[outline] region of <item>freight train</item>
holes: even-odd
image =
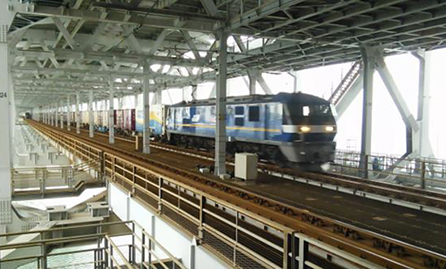
[[[277,163],[319,164],[334,161],[335,146],[336,124],[332,107],[328,101],[314,96],[302,93],[281,93],[276,95],[255,95],[240,97],[228,97],[226,111],[227,152],[232,155],[238,152],[253,152],[258,154],[259,158]],[[214,148],[215,130],[217,117],[216,112],[215,99],[208,100],[198,100],[190,102],[182,102],[171,106],[151,105],[150,121],[151,133],[156,138],[174,145],[204,149],[211,152]],[[123,130],[128,134],[142,132],[143,126],[143,111],[129,110],[115,110],[114,125],[118,134]],[[99,126],[108,126],[108,111],[98,111],[95,116],[95,123]],[[84,123],[88,122],[88,112],[81,115]]]

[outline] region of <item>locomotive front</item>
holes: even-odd
[[[278,95],[283,107],[282,132],[285,137],[285,141],[279,147],[284,156],[290,161],[296,163],[320,164],[333,161],[334,160],[336,143],[333,141],[336,134],[336,123],[330,103],[323,99],[314,96],[301,93],[294,94]]]

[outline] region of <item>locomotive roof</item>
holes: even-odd
[[[299,92],[297,93],[280,93],[276,95],[251,95],[245,96],[227,97],[227,104],[240,104],[259,103],[274,102],[296,104],[329,104],[328,100],[312,95]],[[173,107],[191,106],[206,105],[214,105],[217,99],[213,98],[212,99],[196,100],[188,102],[184,101],[169,106]]]

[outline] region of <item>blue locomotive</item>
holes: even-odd
[[[227,138],[227,153],[232,154],[239,152],[250,152],[257,153],[260,159],[270,160],[282,164],[287,162],[298,163],[323,163],[333,161],[335,149],[336,124],[330,103],[323,99],[303,93],[281,93],[277,95],[256,95],[240,97],[228,97],[227,102],[226,128]],[[167,140],[176,145],[198,148],[213,151],[214,143],[216,119],[215,99],[180,103],[165,107],[165,133]]]

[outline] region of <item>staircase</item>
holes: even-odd
[[[352,66],[346,75],[342,80],[338,86],[334,91],[328,100],[330,102],[334,105],[337,105],[344,95],[350,88],[359,76],[361,72],[361,69],[362,65],[361,61],[356,61]]]

